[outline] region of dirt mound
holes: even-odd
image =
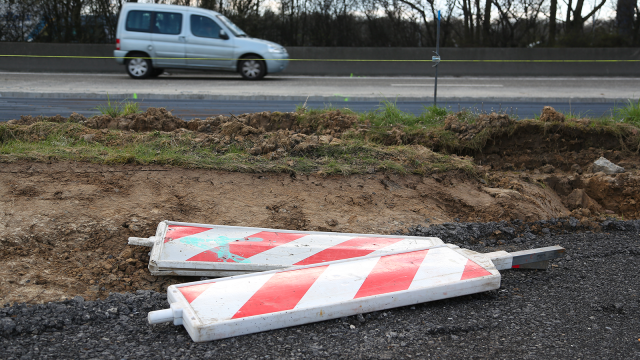
[[[216,132],[216,129],[229,122],[236,122],[243,125],[246,132],[252,131],[255,132],[275,132],[281,130],[286,130],[308,134],[319,132],[319,133],[332,135],[339,134],[352,127],[357,121],[356,115],[345,114],[338,110],[317,114],[304,114],[293,112],[265,112],[241,115],[228,117],[224,116],[220,116],[203,120],[195,119],[189,122],[187,127],[189,130],[201,132]],[[236,125],[234,125],[234,134],[242,129]],[[252,128],[256,130],[248,130],[245,128]]]
[[[465,141],[471,140],[479,133],[486,129],[495,128],[505,128],[515,124],[516,120],[512,119],[506,114],[498,114],[494,112],[489,114],[481,114],[472,123],[459,120],[465,115],[461,113],[449,115],[445,120],[445,124],[444,129],[457,134],[458,139]]]
[[[33,116],[22,116],[17,120],[11,120],[6,123],[10,125],[30,125],[43,121],[59,123],[69,122],[82,124],[92,129],[115,129],[142,132],[153,131],[173,131],[177,129],[186,129],[193,131],[209,133],[222,132],[226,135],[234,135],[239,134],[245,136],[250,133],[267,132],[282,130],[287,130],[308,134],[320,131],[326,134],[339,134],[352,127],[357,120],[355,115],[345,114],[339,110],[316,114],[303,114],[295,112],[264,112],[239,115],[210,117],[203,120],[197,119],[187,122],[173,115],[164,108],[148,108],[145,112],[114,118],[108,115],[102,115],[94,116],[88,119],[81,115],[74,112],[68,119],[59,115],[51,117]],[[242,128],[232,123],[243,124]]]
[[[30,115],[22,116],[17,120],[10,120],[6,123],[9,125],[31,125],[40,122],[45,122],[43,121],[58,123],[72,122],[73,123],[80,123],[84,124],[87,121],[86,116],[73,112],[68,119],[58,114],[52,117],[48,117],[38,116],[34,117]]]
[[[566,171],[579,168],[588,168],[596,159],[603,156],[614,162],[621,162],[628,166],[635,168],[638,162],[636,152],[640,145],[640,139],[637,135],[637,129],[620,125],[613,129],[600,128],[579,122],[568,122],[551,124],[528,120],[523,120],[510,129],[498,132],[487,138],[485,143],[479,150],[473,151],[469,148],[458,153],[473,156],[478,164],[490,166],[494,169],[511,170],[531,170],[540,169],[546,165],[550,165],[559,170]]]
[[[540,117],[540,121],[545,122],[564,122],[565,120],[565,115],[556,111],[553,107],[547,106],[545,106],[542,112]]]
[[[90,128],[97,129],[113,129],[133,131],[167,131],[167,132],[186,127],[186,121],[172,115],[169,111],[164,108],[148,108],[144,113],[134,114],[118,118],[113,118],[107,115],[95,116],[87,120],[84,125]]]

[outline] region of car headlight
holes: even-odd
[[[272,53],[286,53],[286,50],[282,47],[275,46],[271,45],[268,45],[268,51]]]

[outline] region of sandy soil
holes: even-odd
[[[512,177],[510,185],[518,184],[518,190],[485,187],[482,183],[463,174],[434,175],[429,177],[372,175],[344,177],[291,176],[284,174],[263,175],[155,167],[112,167],[79,163],[18,163],[1,165],[0,178],[0,302],[45,302],[81,295],[87,298],[101,297],[112,291],[143,289],[162,290],[167,284],[185,280],[176,278],[157,278],[149,275],[147,249],[126,246],[128,236],[152,236],[158,222],[164,220],[291,229],[387,234],[411,226],[455,221],[484,221],[519,218],[529,220],[566,216],[569,212],[553,190]]]

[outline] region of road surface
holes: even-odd
[[[149,107],[164,107],[171,110],[173,114],[186,120],[197,118],[203,119],[210,116],[248,113],[266,111],[294,111],[298,105],[302,105],[305,101],[277,100],[271,101],[257,100],[158,100],[138,99],[142,111]],[[438,104],[454,111],[465,109],[476,112],[502,111],[520,118],[531,118],[539,114],[545,105],[553,106],[557,110],[567,113],[570,111],[582,117],[586,116],[595,117],[611,114],[616,104],[612,103],[583,103],[527,102],[523,101],[505,102],[469,102],[443,101]],[[106,100],[93,99],[23,98],[10,98],[2,97],[0,101],[0,121],[19,119],[21,115],[41,116],[53,116],[58,114],[68,117],[73,111],[88,117],[99,114],[97,106],[106,104]],[[329,107],[342,108],[346,107],[357,112],[375,111],[381,107],[381,103],[375,100],[367,101],[307,101],[307,108],[322,108]],[[397,107],[404,111],[416,114],[420,113],[432,102],[408,101],[395,102]]]
[[[67,116],[74,111],[89,116],[97,114],[96,107],[110,100],[118,102],[126,99],[140,102],[142,109],[149,107],[165,107],[184,119],[202,118],[222,114],[267,111],[294,111],[296,106],[307,102],[307,106],[312,108],[335,107],[340,108],[347,107],[356,111],[374,111],[384,101],[395,102],[400,109],[417,114],[423,111],[424,107],[433,104],[433,77],[342,77],[270,76],[261,81],[244,81],[237,76],[205,73],[165,74],[156,79],[134,80],[123,74],[93,74],[21,73],[1,72],[0,80],[0,120],[16,119],[22,115]],[[581,116],[600,116],[609,114],[629,99],[638,99],[640,78],[491,78],[469,77],[459,78],[445,77],[438,80],[438,105],[447,107],[455,111],[465,108],[478,112],[501,110],[521,118],[529,118],[540,113],[543,106],[549,105],[561,111],[577,113]]]
[[[347,77],[270,76],[260,81],[246,81],[235,75],[225,75],[194,73],[161,76],[157,79],[143,80],[134,80],[124,74],[69,74],[13,73],[0,73],[0,93],[1,97],[90,98],[106,99],[108,94],[113,99],[133,98],[156,99],[254,100],[325,101],[378,101],[386,99],[392,101],[432,101],[434,78],[428,77]],[[637,99],[640,95],[640,78],[497,78],[462,77],[458,78],[440,78],[438,82],[438,96],[441,101],[488,102],[524,101],[529,102],[611,102]]]

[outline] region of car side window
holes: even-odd
[[[156,12],[155,15],[153,30],[153,33],[166,34],[173,35],[177,35],[181,33],[182,19],[182,14],[178,13]]]
[[[129,12],[127,16],[126,25],[126,31],[146,32],[150,32],[151,31],[150,27],[152,15],[152,12],[148,11],[138,11],[134,10]]]
[[[203,16],[195,15],[191,15],[190,19],[191,25],[191,31],[194,36],[209,38],[220,38],[219,36],[221,28],[215,21],[210,18]]]

